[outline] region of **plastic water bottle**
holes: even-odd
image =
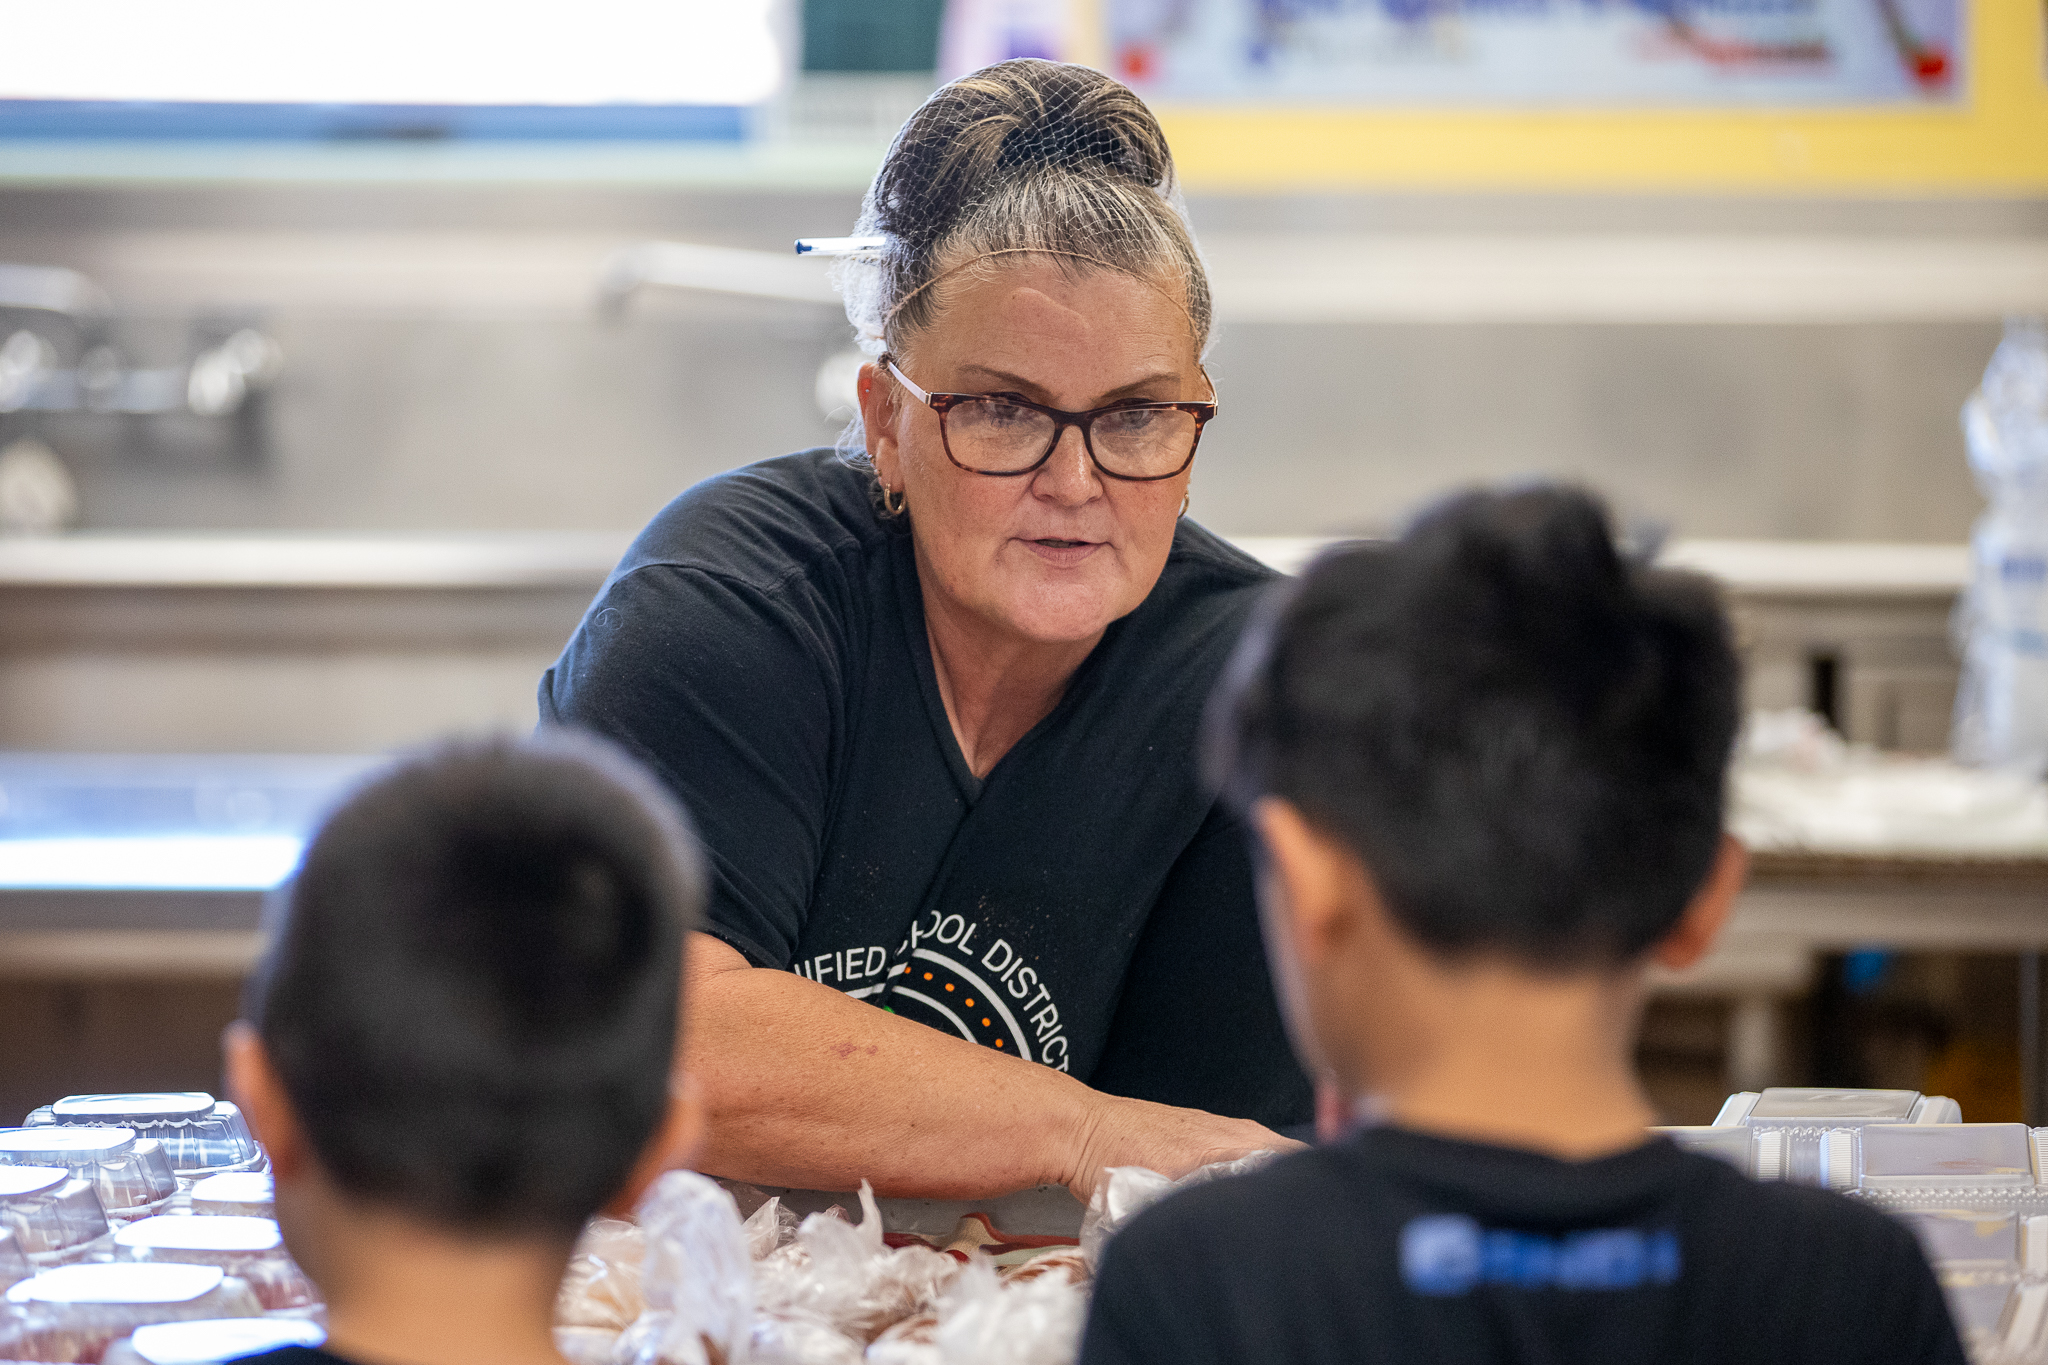
[[[1971,579],[1956,622],[1964,660],[1951,745],[1956,759],[1967,764],[2013,769],[2038,776],[2048,772],[2048,320],[2010,319],[1978,389],[1964,405],[1962,419],[1972,470],[1990,505],[1973,530]]]

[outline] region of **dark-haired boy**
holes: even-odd
[[[329,1305],[327,1350],[290,1347],[250,1359],[274,1365],[559,1365],[550,1316],[571,1246],[584,1221],[604,1207],[629,1206],[653,1176],[690,1158],[700,1123],[693,1097],[669,1080],[677,1046],[682,943],[702,900],[702,875],[691,837],[671,802],[623,758],[595,742],[557,733],[529,740],[448,747],[374,780],[332,814],[309,845],[226,1049],[230,1087],[272,1159],[277,1215],[288,1247]]]
[[[1829,1192],[1748,1182],[1727,1166],[1646,1136],[1654,1116],[1631,1065],[1646,966],[1697,961],[1725,918],[1745,873],[1742,849],[1722,833],[1724,777],[1738,718],[1738,670],[1724,616],[1708,584],[1617,555],[1602,506],[1578,491],[1540,488],[1462,496],[1424,517],[1399,542],[1350,548],[1319,560],[1250,632],[1212,710],[1211,771],[1261,834],[1267,940],[1298,1050],[1333,1089],[1344,1132],[1249,1176],[1188,1190],[1142,1215],[1106,1249],[1082,1354],[1083,1364],[1271,1362],[1943,1362],[1963,1360],[1938,1287],[1907,1229]]]

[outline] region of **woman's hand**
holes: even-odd
[[[1077,1139],[1072,1164],[1063,1180],[1075,1197],[1086,1205],[1107,1167],[1142,1166],[1176,1179],[1203,1165],[1234,1159],[1260,1150],[1293,1151],[1305,1145],[1283,1137],[1255,1122],[1090,1091],[1091,1104]]]

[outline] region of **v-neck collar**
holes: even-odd
[[[974,807],[988,787],[1025,750],[1064,716],[1087,688],[1109,643],[1127,617],[1111,622],[1103,636],[1076,669],[1058,703],[1003,755],[984,778],[977,778],[969,767],[940,692],[922,601],[922,589],[911,536],[907,532],[892,540],[893,568],[900,581],[901,623],[928,718],[948,767],[967,805]]]

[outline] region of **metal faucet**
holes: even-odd
[[[16,328],[0,342],[0,414],[21,411],[68,413],[81,412],[146,415],[185,412],[206,416],[227,416],[239,410],[250,396],[273,380],[283,367],[283,352],[274,340],[250,327],[198,352],[186,365],[156,368],[125,366],[115,348],[103,343],[88,346],[73,367],[62,367],[57,347],[32,326]],[[63,268],[0,263],[0,310],[43,312],[67,319],[85,337],[101,333],[112,314],[112,303],[100,285],[81,273]]]

